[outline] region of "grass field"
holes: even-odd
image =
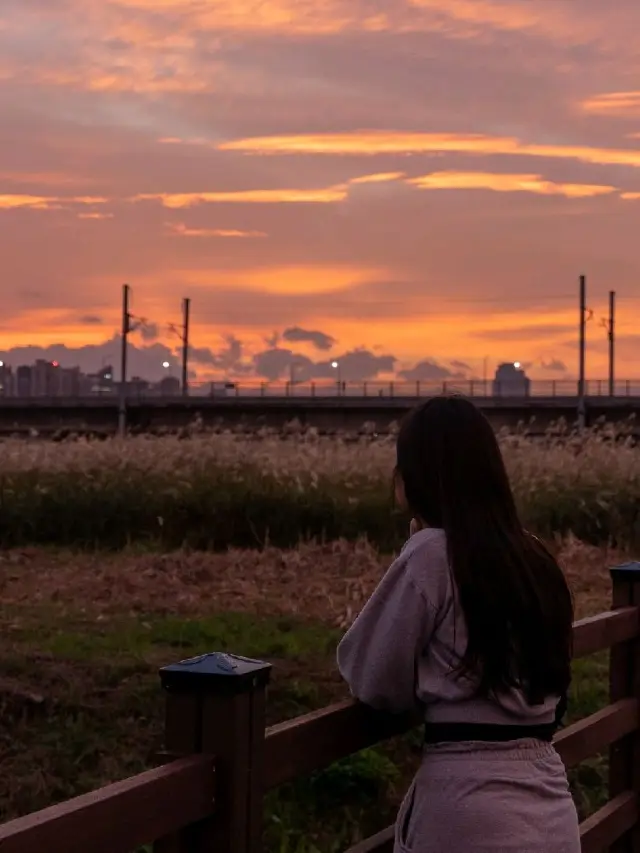
[[[284,437],[269,435],[196,434],[189,438],[140,436],[126,440],[49,442],[0,441],[0,546],[11,547],[36,544],[69,547],[116,549],[136,544],[166,550],[185,547],[214,549],[262,547],[266,544],[293,549],[302,541],[354,540],[364,535],[383,552],[396,549],[404,539],[407,520],[391,512],[391,472],[394,461],[394,438],[320,438],[311,431]],[[629,440],[612,443],[610,433],[604,428],[579,437],[557,431],[541,442],[522,435],[502,436],[501,443],[523,519],[532,531],[547,538],[571,532],[586,542],[630,547],[640,545],[640,452]]]
[[[0,554],[0,751],[0,819],[7,819],[142,770],[161,744],[163,707],[157,667],[204,651],[225,650],[266,659],[275,664],[268,708],[269,723],[291,717],[347,695],[334,664],[336,642],[387,567],[390,558],[367,543],[338,541],[289,549],[233,550],[227,553],[177,552],[80,553],[24,547]],[[380,748],[368,750],[308,779],[281,789],[269,798],[267,813],[267,848],[282,853],[342,850],[360,837],[389,824],[417,761],[418,739],[413,735]],[[608,566],[621,560],[624,554],[567,540],[560,555],[574,592],[579,616],[607,609],[609,600]],[[581,717],[607,703],[607,656],[598,656],[577,665],[570,716]],[[571,780],[582,815],[591,811],[604,800],[605,760],[598,757],[580,767]]]

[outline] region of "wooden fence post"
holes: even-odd
[[[160,669],[161,684],[166,692],[166,750],[174,756],[196,752],[211,754],[215,763],[215,813],[212,819],[156,844],[153,853],[259,853],[262,841],[266,688],[269,680],[271,664],[235,655],[213,653],[206,654]]]
[[[640,727],[632,734],[612,745],[610,749],[609,780],[609,795],[611,799],[626,791],[631,790],[640,794]],[[640,699],[640,639],[635,639],[612,647],[610,657],[610,699],[612,703],[624,698],[632,697]],[[636,561],[612,567],[610,571],[613,596],[612,609],[640,605],[640,562]],[[636,826],[610,848],[610,853],[640,853],[640,825]]]

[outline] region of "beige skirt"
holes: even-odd
[[[420,767],[401,805],[396,825],[394,853],[534,853],[580,853],[578,818],[569,788],[564,765],[553,746],[540,741],[528,739],[510,743],[462,743],[427,746]]]

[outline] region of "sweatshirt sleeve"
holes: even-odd
[[[410,557],[408,561],[402,554],[390,568],[338,646],[337,657],[339,670],[356,699],[379,710],[402,712],[415,709],[418,704],[416,696],[416,665],[433,632],[436,614],[436,610],[416,585],[411,576]]]

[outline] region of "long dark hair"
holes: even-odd
[[[434,398],[416,408],[405,419],[398,434],[396,475],[400,475],[409,509],[427,525],[445,530],[449,562],[468,631],[468,643],[457,672],[478,679],[478,694],[486,695],[517,687],[524,690],[530,704],[538,704],[550,695],[563,695],[570,684],[571,672],[573,603],[568,586],[556,559],[537,538],[523,530],[498,442],[488,420],[469,400],[454,396]]]

